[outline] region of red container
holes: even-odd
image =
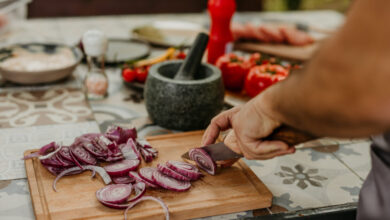
[[[208,0],[208,9],[211,19],[211,24],[210,37],[208,45],[208,62],[214,65],[218,58],[224,54],[232,51],[233,47],[233,37],[231,32],[230,25],[231,19],[236,9],[236,4],[235,0]]]

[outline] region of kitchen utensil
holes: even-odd
[[[174,78],[174,80],[192,80],[196,78],[196,76],[195,76],[199,71],[199,67],[201,66],[201,62],[203,55],[208,43],[209,38],[207,34],[203,33],[199,33],[192,47]]]
[[[282,141],[286,143],[290,146],[293,146],[316,139],[317,138],[307,133],[302,132],[285,125],[278,128],[271,134],[267,137],[262,140],[271,141]],[[242,155],[236,153],[229,148],[222,142],[218,143],[209,145],[201,147],[203,149],[207,152],[214,161],[220,161],[234,159],[238,159],[242,157]],[[190,159],[188,152],[184,153],[181,158]]]
[[[207,43],[207,38],[205,34],[200,34],[196,44],[194,44],[188,57],[184,62],[179,60],[162,62],[154,65],[150,68],[144,91],[146,107],[150,117],[156,124],[167,128],[179,130],[197,130],[205,128],[209,123],[212,118],[222,110],[223,106],[224,89],[220,70],[214,66],[206,63],[200,65],[200,61]]]
[[[72,74],[74,70],[80,62],[82,58],[82,54],[81,50],[75,47],[71,47],[64,45],[59,44],[37,43],[29,43],[27,44],[17,44],[7,48],[3,48],[0,52],[1,61],[5,60],[12,56],[13,51],[21,48],[33,52],[50,54],[54,54],[58,50],[61,48],[69,48],[72,52],[74,56],[74,63],[68,66],[62,68],[45,70],[41,71],[20,71],[12,70],[0,67],[0,72],[3,78],[7,80],[15,83],[24,84],[31,84],[48,83],[60,80]]]

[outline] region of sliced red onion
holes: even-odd
[[[138,160],[122,160],[122,161],[114,163],[115,164],[106,165],[104,168],[109,175],[114,176],[122,176],[126,175],[129,171],[132,171],[137,169],[140,163],[140,161]]]
[[[100,189],[96,192],[96,196],[99,201],[102,201],[115,204],[120,204],[126,201],[131,194],[132,190],[132,185],[130,184],[112,184],[104,187]]]
[[[208,173],[212,175],[215,175],[216,171],[216,164],[213,160],[205,150],[201,148],[194,148],[189,151],[189,156],[191,159],[192,160],[196,162],[196,163],[199,167],[200,168],[204,170]]]
[[[29,154],[24,156],[22,159],[23,160],[25,160],[38,157],[41,156],[38,150],[37,152],[33,152]]]
[[[43,147],[40,148],[39,153],[41,155],[45,155],[56,150],[58,146],[57,146],[55,142],[52,142],[48,144],[43,146]]]
[[[133,187],[135,194],[134,196],[127,199],[127,202],[134,202],[138,200],[145,194],[146,190],[146,184],[142,182],[139,182],[135,184],[134,183]],[[125,209],[132,203],[128,204],[120,204],[112,203],[102,200],[98,200],[105,206],[117,209]],[[130,183],[129,185],[131,185]]]
[[[134,153],[137,157],[138,160],[141,160],[141,155],[139,151],[135,141],[132,139],[128,139],[128,142],[127,140],[126,145],[130,146]]]
[[[151,167],[143,167],[145,168],[141,168],[138,172],[139,176],[147,182],[152,183],[153,185],[157,185],[154,183],[153,177],[152,179],[153,173],[153,172],[157,170],[157,168]],[[159,186],[155,186],[157,187]]]
[[[139,148],[139,150],[145,162],[148,163],[152,161],[153,161],[153,154],[147,150],[143,148]]]
[[[177,161],[171,161],[173,160],[166,162],[166,166],[180,174],[189,178],[192,180],[196,180],[200,178],[202,175],[202,174],[197,167],[191,164],[185,162]]]
[[[142,182],[146,184],[146,186],[153,188],[158,188],[160,187],[156,185],[151,182],[148,181],[141,177],[137,172],[131,171],[129,172],[129,176],[135,179],[137,183],[138,182]]]
[[[164,165],[158,164],[157,167],[159,171],[166,175],[174,178],[181,181],[190,181],[191,179],[187,177],[180,174]]]
[[[135,140],[137,137],[137,132],[135,128],[128,129],[117,126],[110,126],[107,130],[104,135],[109,139],[116,142],[118,144],[126,143],[126,141],[130,138]]]
[[[130,144],[124,143],[126,144],[122,144],[118,146],[121,150],[123,155],[126,159],[138,159],[138,160],[140,159],[137,154],[133,149]]]
[[[188,190],[191,186],[191,183],[188,181],[180,181],[171,177],[168,176],[158,171],[154,171],[152,177],[155,183],[164,188],[170,190],[179,192]]]
[[[80,163],[77,159],[73,154],[71,150],[69,152],[71,157],[73,161],[79,168],[83,169],[82,165]]]
[[[117,184],[125,184],[134,183],[135,181],[135,179],[127,175],[125,176],[117,176],[111,177],[113,182]]]
[[[55,144],[55,150],[51,152],[44,155],[39,156],[39,159],[42,160],[49,158],[50,158],[62,149],[62,144],[58,145]]]
[[[145,194],[146,190],[146,184],[143,182],[139,182],[133,185],[133,187],[135,192],[135,196],[133,197],[128,198],[127,201],[128,202],[132,202],[137,200],[143,196]]]
[[[107,162],[114,162],[119,161],[125,159],[125,158],[126,157],[122,156],[113,157],[110,156],[103,159],[103,160]]]
[[[54,155],[59,162],[61,162],[63,167],[71,167],[75,165],[74,162],[69,161],[65,159],[58,153]]]
[[[39,161],[44,165],[45,165],[57,167],[64,167],[64,164],[60,161],[57,159],[56,155],[53,155],[49,158],[47,158]]]
[[[56,183],[64,176],[69,174],[73,174],[81,172],[85,170],[89,170],[96,171],[102,178],[105,184],[109,184],[111,182],[111,178],[110,177],[102,167],[95,166],[89,165],[84,165],[86,166],[82,166],[82,168],[76,167],[69,168],[64,170],[60,173],[58,175],[53,182],[53,187],[54,191],[57,191],[56,187]],[[93,172],[92,175],[93,177],[95,172]],[[47,166],[46,168],[48,168]]]
[[[81,144],[84,148],[87,151],[95,157],[105,157],[107,156],[107,152],[106,152],[102,149],[96,146],[91,142],[85,142]]]
[[[80,145],[72,145],[71,147],[70,145],[70,150],[73,156],[79,161],[86,164],[91,165],[95,165],[97,162],[97,160],[89,153]]]
[[[58,153],[59,154],[60,154],[62,158],[72,162],[74,163],[74,161],[70,154],[70,148],[67,146],[63,146]]]
[[[137,204],[142,201],[151,200],[156,202],[160,204],[163,209],[165,215],[165,219],[168,220],[170,219],[169,210],[166,204],[161,200],[155,197],[149,196],[145,196],[127,205],[127,207],[124,214],[125,216],[125,220],[127,220],[127,211],[134,207]]]

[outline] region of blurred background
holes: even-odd
[[[68,0],[64,1],[42,0],[32,0],[28,7],[28,17],[32,18],[45,17],[89,16],[98,15],[142,14],[151,13],[179,13],[202,12],[207,8],[207,0],[147,0]],[[276,11],[299,10],[328,9],[343,12],[347,10],[351,0],[239,0],[237,3],[237,11]]]

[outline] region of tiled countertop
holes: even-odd
[[[81,132],[104,130],[109,124],[133,124],[138,128],[141,136],[161,134],[174,132],[155,125],[148,120],[143,101],[129,98],[140,95],[121,84],[120,69],[112,68],[107,70],[110,82],[108,99],[87,103],[79,98],[78,77],[86,72],[82,64],[76,70],[73,78],[53,86],[33,89],[4,84],[0,91],[0,180],[0,219],[33,219],[34,216],[23,165],[18,159],[25,149],[35,148],[51,140],[70,141]],[[260,179],[267,185],[274,195],[272,208],[207,218],[211,219],[231,219],[284,212],[299,211],[313,208],[317,209],[330,206],[335,210],[347,206],[353,207],[357,201],[360,188],[370,169],[369,148],[370,141],[366,140],[348,141],[329,140],[317,143],[327,146],[298,150],[295,154],[264,161],[246,161]],[[105,31],[109,37],[122,38],[130,38],[130,29],[138,25],[157,20],[168,20],[177,19],[206,24],[208,19],[206,14],[191,14],[185,15],[122,16],[110,17],[42,19],[30,20],[20,24],[9,34],[0,38],[0,47],[18,42],[57,42],[72,45],[77,43],[85,29],[96,28]],[[270,19],[274,18],[305,21],[326,28],[334,28],[342,23],[343,18],[340,14],[328,11],[283,14],[271,13],[245,13],[235,17],[240,20],[249,20],[259,17]],[[58,102],[55,100],[51,101],[54,97],[63,99]]]

